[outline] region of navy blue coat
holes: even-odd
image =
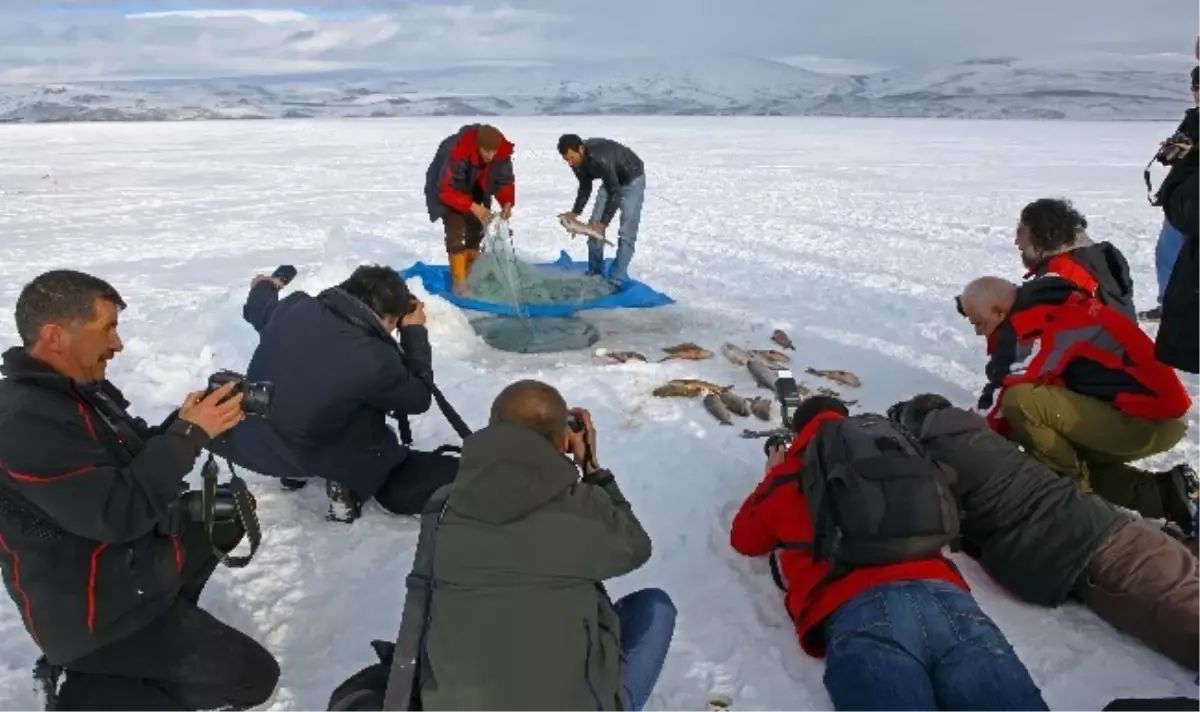
[[[280,301],[274,283],[264,280],[252,287],[242,314],[261,336],[245,376],[251,381],[271,381],[275,388],[269,418],[251,416],[210,446],[214,452],[260,474],[277,477],[317,476],[347,485],[363,500],[372,497],[395,467],[405,460],[408,451],[385,420],[388,414],[417,415],[431,407],[432,355],[425,326],[410,326],[400,329],[400,348],[366,305],[338,288],[327,289],[315,297],[299,291]]]

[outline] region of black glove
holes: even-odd
[[[793,430],[798,433],[819,414],[828,411],[834,411],[840,413],[844,418],[849,415],[847,405],[840,399],[835,397],[823,395],[816,395],[806,399],[798,405],[792,417]]]

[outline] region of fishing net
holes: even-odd
[[[499,350],[520,353],[542,353],[585,349],[596,343],[600,337],[599,331],[591,324],[577,317],[529,318],[526,304],[567,304],[588,301],[610,295],[611,291],[605,280],[549,266],[532,264],[516,256],[506,221],[495,221],[488,232],[483,251],[475,261],[468,276],[465,296],[484,301],[506,304],[514,309],[518,316],[491,316],[472,321],[472,327],[488,345]]]

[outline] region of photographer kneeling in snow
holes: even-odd
[[[273,383],[274,390],[271,417],[248,419],[212,445],[212,450],[235,463],[265,475],[280,478],[287,489],[298,489],[313,475],[327,480],[331,520],[350,522],[361,516],[361,502],[371,498],[395,514],[417,514],[433,491],[455,479],[459,461],[453,456],[410,450],[386,423],[388,415],[406,424],[406,417],[428,411],[434,394],[432,362],[424,305],[412,295],[401,277],[391,267],[359,266],[344,282],[315,296],[299,291],[279,300],[278,293],[287,283],[279,277],[255,276],[242,314],[261,337],[247,370],[246,381]],[[399,346],[391,333],[399,330]]]
[[[59,672],[67,671],[54,709],[199,709],[255,707],[269,699],[279,677],[279,665],[263,646],[198,607],[197,600],[218,562],[213,546],[228,554],[246,534],[238,519],[215,522],[211,538],[180,492],[205,444],[244,418],[241,394],[229,398],[233,383],[209,393],[194,392],[156,428],[129,414],[123,394],[105,378],[107,362],[123,349],[116,322],[125,303],[109,283],[81,272],[62,270],[43,273],[25,286],[17,299],[15,321],[24,346],[5,350],[0,385],[0,563],[5,585],[32,640],[45,654],[36,667],[52,701]]]
[[[423,647],[395,652],[398,659],[419,658],[417,689],[423,709],[642,710],[663,666],[674,630],[676,610],[662,589],[641,589],[612,603],[602,583],[640,568],[651,556],[651,541],[609,471],[597,464],[595,431],[586,410],[570,410],[556,388],[537,381],[519,381],[506,387],[493,402],[489,425],[464,441],[459,478],[451,485],[433,537],[432,590]],[[403,690],[388,689],[388,697],[409,701]]]
[[[955,407],[938,394],[925,394],[892,406],[887,413],[895,423],[917,437],[931,456],[957,473],[954,488],[963,514],[962,526],[964,550],[975,557],[996,580],[1026,602],[1054,607],[1074,596],[1119,630],[1135,637],[1194,672],[1200,664],[1200,573],[1195,556],[1184,545],[1154,525],[1112,505],[1096,494],[1082,492],[1070,479],[1064,479],[994,431],[980,415]]]

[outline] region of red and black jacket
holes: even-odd
[[[988,338],[989,363],[986,368],[988,383],[978,404],[981,410],[991,409],[987,420],[998,433],[1009,433],[1001,415],[1003,389],[1016,384],[1037,383],[1052,385],[1107,402],[1127,415],[1154,420],[1181,418],[1191,407],[1191,397],[1173,369],[1155,359],[1154,343],[1136,324],[1065,279],[1053,275],[1030,280],[1020,287],[1008,318]]]
[[[745,556],[775,555],[774,567],[786,590],[785,606],[796,627],[801,646],[810,656],[824,657],[825,643],[822,624],[831,613],[854,597],[875,586],[904,580],[931,579],[945,581],[969,590],[964,580],[947,560],[940,557],[910,562],[854,569],[849,573],[828,583],[821,584],[832,567],[830,562],[814,562],[809,549],[814,533],[806,502],[796,477],[803,466],[804,451],[822,423],[843,417],[835,411],[825,411],[815,417],[799,432],[782,463],[770,471],[743,504],[733,521],[731,532],[731,546]]]
[[[185,557],[180,543],[160,526],[208,438],[201,428],[173,418],[153,430],[138,418],[125,421],[145,442],[141,451],[133,455],[73,381],[15,346],[3,354],[3,378],[0,382],[0,567],[6,587],[31,637],[52,664],[65,664],[132,633],[158,617],[176,600]],[[122,410],[128,405],[116,388],[103,381],[103,393]]]
[[[1121,252],[1109,242],[1095,243],[1052,256],[1033,266],[1025,276],[1026,279],[1047,276],[1058,276],[1072,283],[1133,321],[1137,321],[1133,290],[1133,281],[1127,261]]]
[[[478,196],[482,196],[484,204],[493,197],[502,205],[515,205],[515,180],[512,162],[515,145],[504,138],[492,161],[485,163],[480,156],[476,140],[478,125],[465,125],[457,133],[442,140],[427,171],[425,190],[427,206],[431,222],[435,222],[449,212],[466,213]]]

